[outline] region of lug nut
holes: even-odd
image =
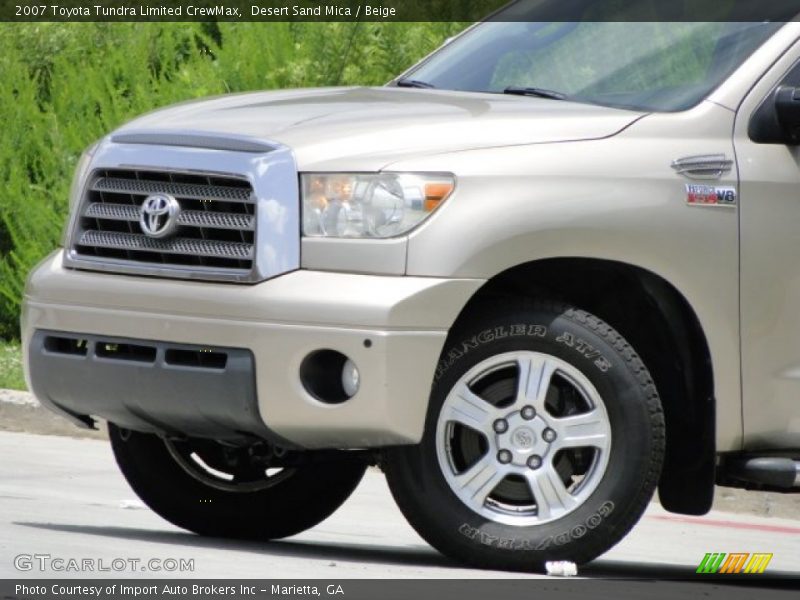
[[[536,411],[534,407],[529,405],[523,407],[520,412],[523,419],[530,420],[536,417]]]
[[[498,452],[497,459],[500,463],[505,464],[510,463],[512,459],[512,455],[510,451],[503,449]]]
[[[542,436],[545,441],[549,443],[553,442],[555,440],[557,436],[556,432],[552,429],[551,428],[547,428],[542,432]]]
[[[497,419],[493,424],[493,428],[496,433],[505,433],[508,429],[508,422],[504,419]]]
[[[537,455],[532,455],[528,458],[527,463],[528,467],[532,469],[537,469],[541,467],[543,462],[541,457]]]

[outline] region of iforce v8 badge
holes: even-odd
[[[686,184],[686,201],[688,205],[697,206],[736,206],[737,202],[737,192],[735,187],[729,186],[714,186],[698,184]]]

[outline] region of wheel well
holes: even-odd
[[[706,339],[696,315],[686,300],[670,283],[651,272],[623,263],[595,259],[564,258],[537,261],[516,266],[492,278],[471,298],[454,325],[468,318],[473,308],[499,296],[547,297],[568,302],[603,319],[621,333],[639,354],[651,373],[663,404],[667,436],[667,453],[659,487],[660,501],[667,510],[688,514],[703,514],[709,510],[713,499],[715,447],[715,413],[711,357]]]

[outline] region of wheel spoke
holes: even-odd
[[[453,421],[483,433],[491,432],[491,425],[496,415],[495,407],[471,391],[466,385],[464,384],[447,404],[445,418],[449,421]]]
[[[556,366],[554,362],[547,360],[543,355],[536,358],[523,357],[517,360],[519,372],[517,387],[516,405],[520,407],[527,404],[534,406],[538,412],[545,412],[545,399],[552,377],[556,370]]]
[[[536,502],[539,519],[549,519],[567,511],[577,504],[577,499],[570,494],[552,464],[548,462],[539,470],[526,473],[527,482]]]
[[[450,390],[439,414],[436,433],[436,455],[447,485],[460,501],[478,514],[497,522],[530,526],[559,519],[575,510],[593,494],[606,474],[612,442],[612,433],[603,398],[585,374],[572,364],[556,356],[536,351],[521,350],[494,355],[469,369]],[[530,490],[529,507],[517,506],[517,496],[507,498],[505,493],[518,494],[520,490],[512,485],[517,479]],[[476,431],[483,439],[474,440]],[[576,453],[575,448],[587,448]]]
[[[470,504],[482,507],[487,497],[501,480],[505,477],[505,473],[499,470],[494,458],[487,453],[469,468],[455,477],[455,483],[459,494],[463,500]]]
[[[605,415],[599,409],[594,409],[586,413],[557,419],[552,422],[559,432],[556,447],[563,448],[592,447],[602,449],[607,449],[610,441],[610,434]]]

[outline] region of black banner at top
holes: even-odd
[[[0,0],[0,21],[12,22],[167,21],[373,21],[423,22],[496,20],[503,21],[605,21],[626,22],[691,21],[726,21],[749,22],[797,20],[800,13],[800,0],[514,0],[347,0],[58,0]]]

